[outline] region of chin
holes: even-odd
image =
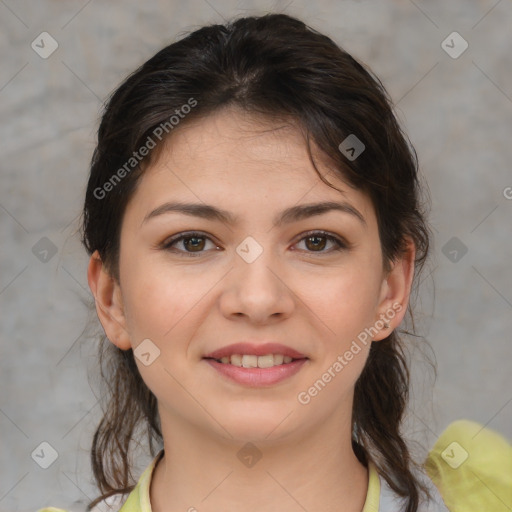
[[[276,402],[272,403],[265,402],[259,405],[254,401],[250,401],[233,407],[228,410],[223,411],[220,422],[227,432],[233,437],[228,440],[240,443],[251,442],[255,444],[265,444],[287,436],[294,430],[294,425],[290,423],[289,419],[293,418],[295,423],[297,420],[297,415],[293,413],[294,409],[293,405],[285,406]],[[226,437],[227,433],[221,428],[223,437]]]

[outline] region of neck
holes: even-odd
[[[210,512],[225,511],[268,512],[276,510],[294,512],[321,510],[328,512],[361,512],[367,494],[368,470],[358,461],[351,447],[351,421],[331,421],[308,432],[304,431],[280,438],[253,440],[251,445],[244,441],[215,437],[165,414],[161,412],[161,419],[165,454],[154,471],[150,494],[152,512]]]

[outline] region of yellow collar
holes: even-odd
[[[378,473],[376,468],[373,462],[369,461],[368,469],[369,473],[368,489],[366,498],[364,506],[362,512],[379,512],[380,490],[380,481]]]
[[[152,475],[157,463],[163,455],[163,449],[154,459],[141,476],[136,486],[129,496],[119,512],[151,512],[150,495],[150,487]],[[379,512],[380,481],[377,470],[373,463],[369,461],[369,478],[367,495],[362,512]]]

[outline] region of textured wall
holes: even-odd
[[[311,1],[269,2],[214,0],[169,1],[41,0],[0,0],[0,153],[1,157],[0,224],[1,394],[0,511],[30,511],[49,504],[68,506],[75,500],[95,495],[90,480],[87,450],[99,410],[98,401],[89,384],[86,369],[94,365],[94,343],[81,335],[88,316],[80,298],[89,297],[85,271],[87,260],[75,234],[101,103],[126,74],[182,33],[207,22],[218,22],[235,15],[282,11],[297,15],[331,36],[380,75],[396,104],[399,117],[417,150],[432,199],[431,220],[435,235],[432,260],[425,274],[418,306],[419,327],[434,348],[438,363],[438,378],[432,390],[424,363],[416,364],[417,387],[408,429],[425,444],[431,442],[452,419],[471,418],[512,437],[512,393],[510,384],[512,313],[512,168],[512,2],[507,0],[407,1]],[[48,442],[58,453],[58,458],[47,470],[39,466],[51,462],[52,450],[41,442]]]

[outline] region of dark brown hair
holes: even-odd
[[[190,121],[210,114],[225,106],[235,106],[249,113],[291,119],[302,130],[313,166],[312,143],[317,147],[322,158],[328,159],[345,182],[369,195],[376,212],[385,268],[404,251],[408,240],[412,240],[416,246],[415,281],[427,258],[430,233],[423,209],[416,154],[397,122],[388,96],[379,79],[330,39],[307,26],[299,20],[284,14],[270,14],[265,16],[240,18],[225,25],[205,26],[161,50],[126,79],[107,102],[98,131],[98,143],[93,156],[83,212],[82,241],[90,255],[97,249],[108,270],[119,281],[118,265],[121,223],[126,206],[154,153],[132,167],[126,166],[135,153],[167,125],[166,134]],[[371,459],[393,490],[407,500],[407,512],[416,512],[424,488],[415,474],[413,461],[400,429],[409,394],[409,372],[403,346],[397,332],[393,331],[387,338],[372,344],[366,365],[356,384],[353,411],[353,445],[355,453],[364,464]],[[92,450],[93,472],[103,497],[118,492],[129,492],[134,486],[130,461],[132,442],[139,427],[147,429],[151,454],[155,455],[153,441],[162,441],[156,399],[141,379],[131,350],[122,351],[102,337],[101,365],[109,397],[103,418],[94,435]],[[350,135],[355,135],[366,147],[356,159],[349,158],[338,147]],[[181,112],[179,124],[169,120]]]

